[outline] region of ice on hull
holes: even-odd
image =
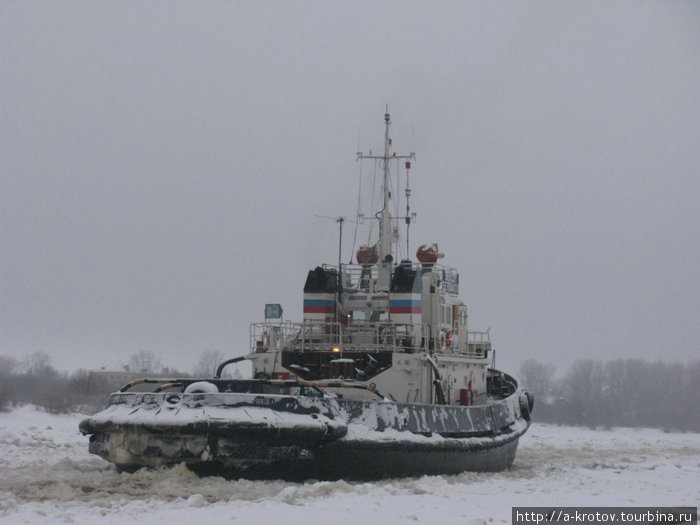
[[[431,474],[450,474],[466,471],[496,471],[509,468],[514,459],[519,437],[527,430],[529,413],[522,410],[527,398],[519,389],[509,397],[487,405],[468,407],[396,403],[391,401],[362,401],[292,395],[225,393],[210,394],[122,393],[113,394],[108,409],[81,422],[81,432],[91,434],[89,450],[124,470],[184,463],[196,473],[255,479],[373,479]],[[296,382],[276,382],[290,388]]]
[[[220,475],[231,478],[300,480],[309,479],[332,480],[340,479],[361,480],[427,475],[456,474],[466,471],[499,471],[509,469],[514,460],[520,432],[514,432],[499,442],[487,443],[478,438],[455,438],[433,443],[402,441],[343,440],[319,444],[291,444],[243,441],[215,435],[186,435],[174,437],[129,431],[116,433],[98,433],[90,445],[90,451],[114,463],[119,470],[133,471],[145,466],[156,467],[184,462],[191,470],[204,475]]]

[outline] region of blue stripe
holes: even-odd
[[[334,302],[333,300],[311,299],[304,299],[304,306],[313,307],[323,306],[324,307],[330,306],[334,306]]]
[[[416,300],[406,299],[404,300],[390,300],[390,307],[419,307],[423,304],[421,300]]]

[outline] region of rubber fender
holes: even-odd
[[[526,394],[528,401],[529,411],[532,412],[534,405],[534,396],[532,393],[528,392],[524,393]]]
[[[527,394],[522,394],[519,399],[519,403],[522,417],[529,422],[531,417],[530,410],[529,400]]]

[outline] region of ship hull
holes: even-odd
[[[423,445],[410,442],[387,443],[362,441],[340,441],[308,451],[309,455],[300,458],[296,449],[293,453],[295,457],[270,461],[262,460],[258,462],[247,461],[241,466],[240,460],[193,463],[188,466],[200,475],[219,475],[230,478],[263,479],[281,479],[293,481],[315,480],[336,480],[340,479],[362,481],[428,475],[455,475],[466,471],[479,472],[495,472],[509,469],[515,458],[520,435],[496,446],[470,445],[466,438],[450,445],[438,444]]]
[[[362,480],[425,475],[454,474],[466,471],[498,471],[510,468],[514,460],[519,438],[529,427],[526,395],[520,391],[484,406],[459,406],[404,404],[387,401],[358,401],[286,395],[224,393],[208,394],[114,393],[106,410],[81,421],[81,432],[90,435],[90,451],[115,464],[118,469],[131,471],[144,467],[156,467],[184,463],[192,470],[202,475],[213,474],[232,478],[301,480],[308,479],[345,479]]]

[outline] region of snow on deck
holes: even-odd
[[[132,424],[136,425],[141,424],[172,426],[176,427],[185,425],[210,422],[227,422],[233,424],[249,424],[256,423],[273,425],[278,428],[291,428],[314,425],[321,427],[327,422],[331,425],[333,422],[321,414],[317,414],[315,419],[310,418],[308,414],[299,414],[291,412],[274,410],[268,407],[256,406],[244,406],[233,409],[225,406],[205,405],[196,408],[184,407],[177,405],[171,407],[158,405],[133,406],[123,405],[112,405],[91,418],[97,422],[109,421],[117,425]]]

